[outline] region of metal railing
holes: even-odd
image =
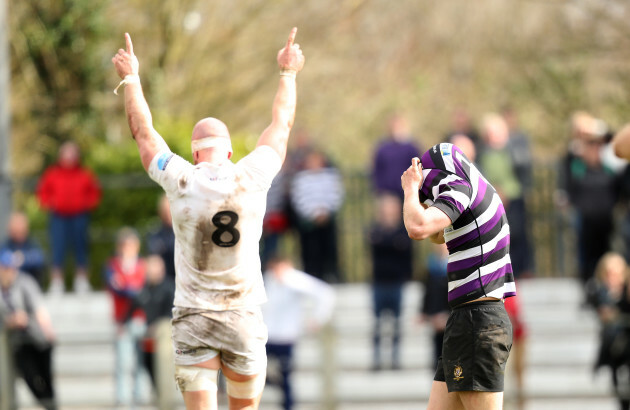
[[[570,215],[554,206],[553,196],[556,189],[557,171],[555,164],[545,163],[537,163],[534,168],[534,187],[527,199],[531,243],[534,249],[535,267],[535,275],[541,277],[574,276],[576,263],[575,234]],[[374,219],[375,199],[367,172],[359,171],[347,171],[343,173],[346,194],[344,204],[337,219],[339,255],[341,278],[347,282],[359,282],[369,280],[371,267],[369,249],[365,235]],[[97,216],[93,218],[90,230],[91,246],[91,271],[100,272],[104,262],[114,248],[114,239],[120,226],[111,226],[111,214],[108,221],[100,221]],[[128,175],[103,175],[99,177],[106,196],[111,191],[113,196],[125,192],[134,193],[145,192],[156,199],[161,192],[161,188],[143,174],[130,174]],[[417,245],[414,277],[419,279],[425,276],[425,256],[429,251],[427,244],[421,243]],[[15,181],[14,186],[15,193],[23,199],[33,194],[36,179]],[[147,222],[155,212],[155,202],[146,204],[147,214],[145,220],[134,225],[141,235],[145,235],[152,226]],[[296,235],[290,234],[284,238],[285,244],[295,255],[299,255],[299,247],[296,243]],[[48,243],[45,227],[36,228],[33,232],[44,246]]]

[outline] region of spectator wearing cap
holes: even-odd
[[[0,252],[7,250],[12,252],[16,263],[17,269],[33,277],[40,287],[42,286],[43,277],[45,265],[45,256],[39,244],[30,236],[29,227],[29,221],[26,215],[21,212],[15,212],[10,215],[8,223],[8,238],[0,248]]]
[[[17,374],[24,379],[27,385],[42,407],[48,410],[56,409],[53,381],[52,360],[53,343],[55,339],[49,315],[43,305],[42,294],[38,285],[31,276],[18,271],[14,255],[11,251],[5,250],[0,252],[0,329],[8,332],[10,348]]]

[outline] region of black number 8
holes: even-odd
[[[236,245],[240,238],[240,232],[234,228],[239,218],[235,212],[229,211],[220,211],[213,216],[212,221],[217,228],[212,235],[212,240],[217,246],[224,247],[232,247]],[[231,235],[230,241],[224,241],[221,236],[226,232]],[[227,223],[224,222],[224,218],[230,218]]]

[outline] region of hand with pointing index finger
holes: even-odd
[[[402,187],[405,192],[408,190],[417,191],[419,190],[421,186],[423,181],[422,166],[418,157],[413,157],[411,166],[401,175],[401,183]]]
[[[125,33],[126,46],[126,50],[119,49],[116,55],[111,59],[114,65],[117,72],[121,79],[123,79],[128,75],[137,75],[139,71],[139,62],[137,58],[133,52],[133,47],[130,35],[127,33]]]
[[[280,70],[293,70],[298,73],[303,68],[305,60],[299,45],[294,43],[297,30],[295,26],[291,31],[286,44],[278,53],[277,59]]]

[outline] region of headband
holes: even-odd
[[[191,141],[191,147],[193,152],[194,152],[209,148],[222,148],[230,152],[233,152],[231,143],[229,137],[219,136],[211,136]]]

